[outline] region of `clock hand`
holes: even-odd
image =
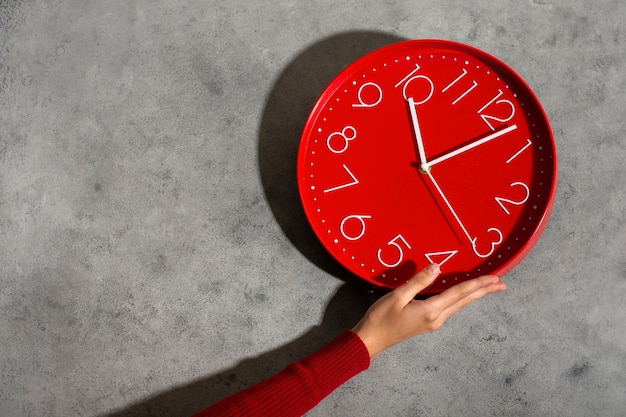
[[[446,160],[452,157],[456,156],[476,147],[481,145],[506,134],[516,129],[517,129],[517,125],[512,125],[502,129],[498,130],[487,136],[481,139],[475,141],[458,149],[449,152],[441,156],[434,159],[428,163],[428,166],[432,166],[438,163]]]
[[[444,194],[441,189],[439,185],[434,178],[429,170],[425,171],[428,176],[439,194],[444,201],[446,205],[465,234],[469,241],[473,243],[473,239],[459,218],[457,214]]]
[[[487,233],[495,233],[497,236],[497,240],[493,240],[490,242],[491,248],[486,254],[477,248],[477,242],[478,238],[471,236],[446,197],[430,171],[426,171],[426,173],[435,187],[437,191],[454,217],[456,221],[463,231],[465,235],[471,244],[474,254],[481,258],[486,258],[492,254],[496,246],[503,242],[503,237],[502,233],[499,229],[491,227],[487,229]]]
[[[415,108],[415,104],[413,98],[409,96],[408,101],[411,117],[412,127],[420,158],[421,162],[420,168],[425,172],[428,171],[429,164],[426,159],[422,136],[417,115]]]

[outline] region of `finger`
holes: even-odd
[[[427,301],[435,306],[439,311],[443,311],[447,309],[458,302],[476,291],[493,284],[497,284],[499,281],[499,277],[492,275],[487,275],[462,282],[450,288],[438,295],[429,299]]]
[[[496,283],[487,285],[487,286],[479,288],[472,292],[462,299],[450,306],[441,313],[440,318],[444,321],[459,311],[475,301],[487,295],[492,294],[496,292],[501,292],[506,290],[506,284],[503,282],[498,282]]]
[[[408,303],[421,291],[431,285],[440,272],[438,264],[433,263],[428,266],[419,272],[402,286],[395,290],[401,299],[403,303]]]

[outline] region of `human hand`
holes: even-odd
[[[377,300],[368,310],[363,317],[352,330],[362,339],[368,350],[372,359],[387,348],[412,337],[439,329],[448,318],[472,302],[492,293],[506,290],[506,284],[500,281],[498,277],[493,275],[487,275],[460,283],[437,295],[424,300],[414,300],[416,295],[431,284],[439,274],[440,270],[438,264],[432,264],[417,274],[405,284]]]

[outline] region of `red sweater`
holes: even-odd
[[[369,352],[359,336],[351,331],[345,331],[342,335],[315,353],[297,363],[291,364],[278,374],[253,386],[233,395],[194,415],[193,417],[221,416],[278,416],[282,417],[301,416],[316,405],[329,394],[350,378],[368,368],[370,363]]]

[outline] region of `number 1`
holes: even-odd
[[[532,141],[529,139],[527,139],[527,143],[518,151],[506,161],[506,164],[508,164],[524,151],[526,149],[530,146],[532,145]]]

